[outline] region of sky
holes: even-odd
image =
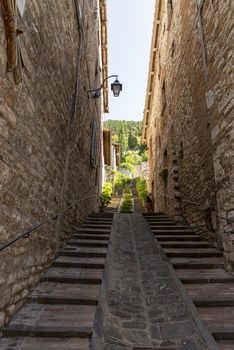
[[[107,0],[108,24],[108,65],[109,75],[115,74],[119,75],[119,80],[123,85],[123,90],[118,97],[113,97],[113,93],[110,90],[110,85],[115,79],[109,79],[109,107],[110,113],[105,115],[105,119],[138,120],[142,120],[146,93],[150,55],[151,37],[152,35],[155,0]]]

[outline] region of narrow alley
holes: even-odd
[[[0,0],[0,350],[234,350],[234,73],[233,69],[234,49],[234,0]]]

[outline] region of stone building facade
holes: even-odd
[[[55,256],[58,249],[71,232],[71,227],[93,211],[97,211],[98,203],[97,198],[100,186],[98,180],[101,169],[101,108],[108,109],[108,96],[105,90],[104,107],[101,106],[101,100],[88,98],[87,91],[100,86],[102,58],[100,52],[104,55],[105,66],[103,78],[107,77],[107,67],[106,44],[102,48],[102,39],[106,40],[105,0],[39,0],[0,0],[0,27],[0,175],[1,210],[0,215],[0,241],[1,247],[19,235],[23,230],[42,222],[72,204],[77,203],[63,214],[58,216],[26,238],[5,249],[0,252],[0,325],[7,321],[20,305]]]
[[[156,211],[165,211],[178,220],[185,220],[200,234],[212,241],[218,246],[224,249],[227,269],[234,269],[234,147],[233,44],[233,27],[234,5],[233,0],[190,0],[157,0],[156,4],[146,100],[144,115],[144,129],[143,139],[148,146],[150,171],[149,190],[153,193]]]

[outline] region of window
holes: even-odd
[[[173,58],[174,57],[175,49],[175,40],[173,40],[171,48],[171,57]]]
[[[170,26],[173,13],[173,7],[172,0],[167,0],[167,30],[169,30]]]
[[[162,116],[164,112],[166,107],[166,98],[165,83],[165,79],[163,82],[161,96],[161,114]]]
[[[91,126],[92,130],[91,133],[91,137],[90,154],[90,163],[93,168],[96,166],[96,156],[97,138],[97,125],[95,120],[93,120],[93,122]]]
[[[184,157],[183,143],[181,140],[180,144],[179,155],[179,159],[181,159],[181,161]]]

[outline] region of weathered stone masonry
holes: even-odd
[[[0,225],[0,243],[4,244],[24,229],[44,220],[50,215],[59,211],[78,199],[99,191],[98,178],[100,167],[100,120],[101,106],[98,100],[88,99],[87,91],[100,85],[100,69],[98,39],[99,19],[97,1],[89,0],[44,0],[38,1],[26,0],[23,16],[17,11],[18,27],[24,32],[18,38],[23,61],[22,80],[15,80],[11,71],[6,74],[7,58],[6,30],[3,12],[0,13],[0,132],[1,136],[0,159],[0,180],[1,202]],[[57,249],[69,234],[71,225],[67,222],[78,222],[89,213],[97,208],[97,201],[94,197],[79,204],[63,216],[37,231],[27,239],[21,241],[0,253],[0,325],[7,321],[28,294],[30,289],[37,281],[55,255]],[[92,127],[97,138],[96,148],[94,152],[92,166],[90,160]]]
[[[233,50],[232,46],[234,5],[231,0],[220,1],[216,0],[211,1],[195,0],[191,1],[181,0],[176,1],[168,0],[156,1],[156,6],[147,92],[144,119],[144,139],[149,149],[149,161],[151,170],[149,189],[154,193],[156,211],[165,211],[180,220],[184,217],[193,227],[196,231],[218,245],[224,247],[227,268],[232,270],[234,261],[233,224],[225,219],[233,220],[234,177],[233,128]]]

